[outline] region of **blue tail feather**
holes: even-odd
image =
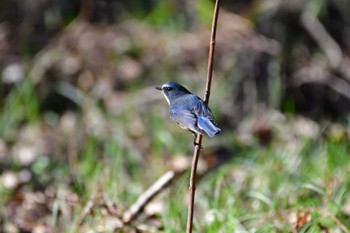
[[[199,116],[198,115],[198,120],[197,124],[199,128],[207,133],[209,137],[213,137],[217,134],[221,132],[221,129],[215,126],[213,122],[209,119],[207,117]]]

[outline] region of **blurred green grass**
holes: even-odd
[[[300,227],[299,232],[320,232],[324,229],[334,232],[350,227],[348,212],[350,207],[349,144],[347,139],[319,136],[316,140],[299,137],[295,147],[291,150],[277,140],[268,146],[257,144],[246,146],[240,146],[238,151],[229,156],[233,157],[219,167],[203,176],[198,183],[196,197],[195,232],[290,232],[299,213],[306,213],[309,219]],[[27,168],[33,173],[33,179],[24,185],[28,190],[43,186],[53,186],[58,193],[64,183],[79,195],[79,202],[74,205],[72,218],[64,224],[65,232],[84,231],[85,229],[98,230],[97,226],[103,222],[104,216],[95,209],[96,214],[88,214],[83,225],[77,223],[86,203],[102,194],[107,196],[117,207],[121,214],[159,177],[170,168],[165,158],[170,159],[180,153],[191,156],[192,137],[186,132],[179,129],[150,111],[143,119],[148,122],[146,130],[150,145],[143,157],[127,149],[117,136],[123,130],[121,125],[97,136],[95,131],[87,132],[81,144],[66,148],[68,159],[56,158],[57,155],[41,155]],[[39,125],[43,119],[38,110],[38,101],[30,81],[26,81],[12,90],[3,105],[0,124],[2,131],[1,137],[8,142],[14,140],[16,132],[26,125]],[[163,209],[158,215],[163,227],[163,232],[181,232],[185,228],[187,193],[189,173],[185,173],[178,179],[157,199],[161,201]],[[0,193],[1,206],[5,206],[6,201],[11,195],[11,190],[7,190],[2,187]],[[52,212],[52,224],[60,224],[59,214]],[[21,165],[12,160],[9,165],[16,171],[20,171]],[[165,108],[164,103],[159,103],[154,109]],[[126,116],[117,116],[123,119],[130,117],[130,112],[125,112]],[[117,121],[112,116],[101,121]],[[231,137],[227,132],[215,140],[220,140],[220,137]],[[209,139],[205,138],[204,150]],[[225,146],[237,147],[232,143]]]

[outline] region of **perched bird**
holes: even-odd
[[[218,128],[213,116],[210,110],[203,100],[197,96],[193,94],[180,84],[173,82],[168,82],[161,86],[162,87],[155,87],[162,92],[170,107],[169,111],[171,120],[177,123],[181,127],[190,131],[194,134],[199,134],[203,135],[204,131],[209,137],[213,137],[222,131]]]

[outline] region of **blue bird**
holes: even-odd
[[[218,128],[210,109],[208,107],[204,102],[204,101],[197,96],[193,94],[180,84],[173,82],[168,82],[161,86],[162,87],[155,87],[162,92],[170,107],[169,111],[171,120],[177,123],[181,127],[192,132],[194,134],[199,134],[203,135],[204,131],[209,137],[213,137],[222,131]]]

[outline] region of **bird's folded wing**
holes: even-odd
[[[182,109],[181,110],[175,111],[171,111],[170,113],[171,119],[177,123],[182,127],[187,129],[191,129],[195,126],[197,121],[196,117],[191,111]]]
[[[213,116],[211,111],[207,105],[205,105],[205,103],[197,96],[192,97],[195,98],[196,98],[200,100],[201,101],[196,101],[196,104],[194,105],[193,112],[195,114],[198,116],[202,116],[207,118],[207,119],[211,121],[211,123],[215,126],[217,126],[217,124]]]

